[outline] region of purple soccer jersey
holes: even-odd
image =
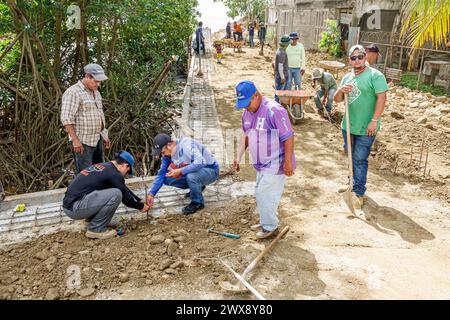
[[[284,174],[283,166],[285,153],[284,142],[294,134],[286,109],[276,102],[263,97],[259,108],[256,113],[252,113],[246,110],[242,114],[242,128],[249,140],[249,150],[252,163],[255,169],[260,172],[274,174]],[[293,153],[292,161],[294,171],[296,167],[295,154]]]

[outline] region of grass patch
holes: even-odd
[[[442,87],[438,86],[433,86],[429,84],[420,83],[418,89],[419,91],[426,92],[430,93],[436,96],[445,96],[450,97],[450,93],[446,91],[446,89]],[[400,84],[405,87],[407,87],[410,89],[416,90],[417,83],[418,79],[418,74],[416,73],[406,73],[402,75],[402,76]]]

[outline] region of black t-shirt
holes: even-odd
[[[122,193],[122,202],[128,207],[141,210],[144,206],[140,198],[135,195],[125,184],[125,179],[112,162],[107,162],[105,163],[95,164],[81,171],[75,178],[68,187],[63,202],[63,207],[69,210],[73,210],[73,204],[84,196],[96,190],[102,190],[110,188],[118,188]]]

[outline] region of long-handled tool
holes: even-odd
[[[240,282],[258,298],[258,300],[267,300],[253,287],[240,275],[231,268],[226,262],[219,258],[219,261],[227,267]]]
[[[244,271],[241,276],[244,279],[246,279],[249,273],[255,268],[259,261],[261,261],[265,255],[271,251],[275,245],[289,230],[289,226],[286,226],[276,237],[247,267]],[[223,281],[218,284],[225,290],[236,292],[244,292],[248,289],[244,288],[241,283],[233,284],[228,281]]]
[[[343,197],[344,201],[352,213],[355,214],[355,210],[352,199],[353,181],[353,174],[352,151],[352,145],[350,129],[349,110],[348,95],[344,94],[345,113],[346,117],[346,136],[347,144],[346,142],[348,158],[349,174],[349,188],[342,192]]]
[[[209,230],[208,228],[208,233],[214,233],[222,235],[226,237],[237,239],[241,238],[240,237],[239,235],[231,234],[232,233],[222,232],[216,231],[211,228]]]

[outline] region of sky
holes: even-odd
[[[202,21],[204,27],[210,27],[213,33],[221,29],[225,29],[226,25],[228,21],[232,22],[231,18],[227,17],[226,13],[228,10],[226,6],[221,2],[215,2],[212,0],[198,0],[199,4],[197,10],[202,14],[198,21]]]

